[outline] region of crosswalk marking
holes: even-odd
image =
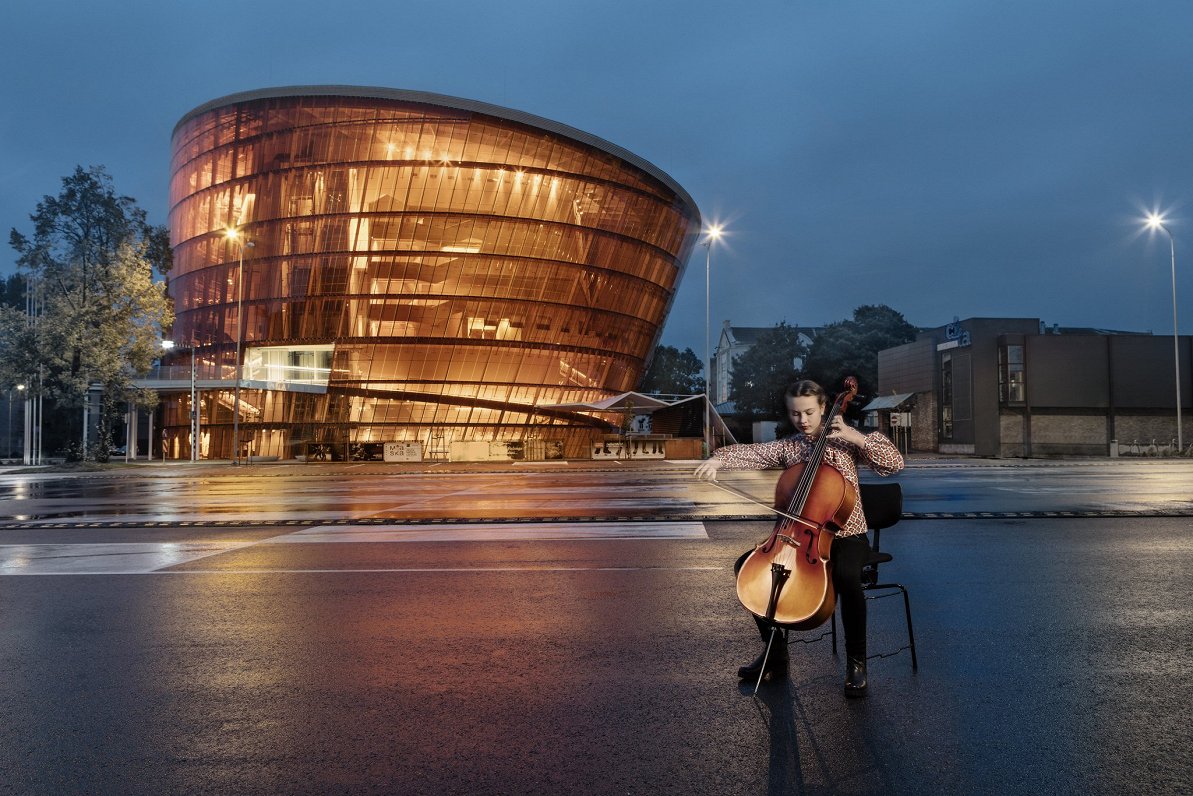
[[[465,524],[440,523],[420,525],[388,526],[341,525],[312,527],[257,541],[62,543],[0,544],[0,575],[124,575],[172,572],[208,573],[225,570],[170,569],[209,557],[256,545],[507,541],[645,539],[708,539],[704,526],[701,522],[630,522]],[[403,568],[368,570],[313,569],[251,571],[302,572],[371,571],[388,572],[442,571],[448,570]]]
[[[99,574],[142,574],[186,563],[251,545],[253,542],[181,542],[135,543],[92,543],[0,545],[0,575]]]

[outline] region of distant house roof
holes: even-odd
[[[906,393],[877,397],[861,409],[864,412],[882,410],[891,410],[899,408],[902,404],[915,395],[914,393]]]
[[[728,333],[733,341],[737,344],[752,345],[763,333],[771,331],[776,327],[757,327],[735,326],[727,322],[723,328],[724,332]],[[802,326],[796,325],[792,327],[797,333],[812,339],[823,330],[823,326]]]
[[[732,340],[740,344],[753,344],[763,332],[768,331],[767,327],[749,327],[727,326],[726,330],[729,334]]]

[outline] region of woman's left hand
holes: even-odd
[[[866,438],[865,434],[849,425],[843,418],[837,416],[833,418],[829,434],[829,438],[851,443],[859,447],[864,446]]]

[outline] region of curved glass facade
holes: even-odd
[[[547,408],[557,404],[597,400],[635,388],[658,337],[701,224],[698,210],[686,192],[656,168],[607,142],[546,120],[471,101],[396,90],[314,87],[237,95],[198,108],[180,121],[174,132],[169,224],[176,258],[168,289],[176,304],[174,364],[189,365],[193,348],[198,383],[202,457],[231,457],[233,427],[239,425],[242,454],[289,457],[328,452],[338,458],[381,442],[420,442],[430,456],[459,441],[552,441],[576,456],[604,429],[600,419]],[[164,396],[163,437],[167,456],[188,457],[190,396]],[[236,365],[243,367],[239,417],[234,423]]]

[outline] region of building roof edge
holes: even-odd
[[[225,106],[264,99],[309,96],[344,97],[386,99],[430,105],[482,114],[522,124],[577,140],[621,159],[640,169],[661,182],[675,193],[695,212],[697,219],[702,219],[698,206],[689,193],[664,171],[645,159],[607,140],[562,123],[521,111],[476,100],[413,90],[345,85],[305,85],[265,88],[231,94],[203,103],[182,116],[173,128],[172,137],[181,126],[196,116]]]

